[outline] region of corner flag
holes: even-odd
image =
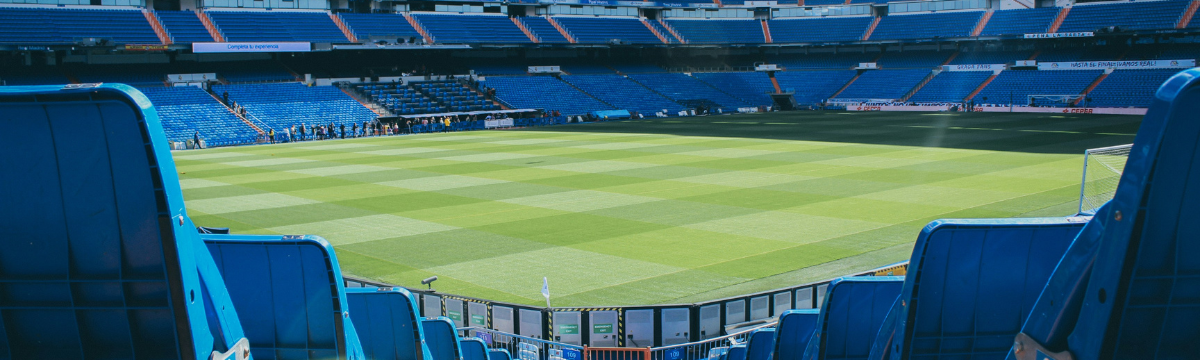
[[[545,276],[543,279],[543,287],[541,291],[542,295],[546,298],[547,306],[548,307],[550,307],[550,301],[549,303],[550,294],[548,284],[548,280]]]

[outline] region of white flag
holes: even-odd
[[[548,280],[545,276],[543,279],[544,280],[543,287],[541,291],[542,295],[546,298],[549,299],[550,295],[548,284]]]

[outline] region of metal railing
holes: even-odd
[[[758,329],[774,327],[778,321],[771,321],[752,327],[743,329],[727,335],[695,342],[652,348],[594,348],[544,340],[477,327],[458,328],[459,335],[463,337],[476,337],[482,339],[492,349],[506,349],[516,359],[558,360],[571,358],[563,353],[579,352],[584,355],[582,360],[703,360],[709,357],[710,352],[714,349],[747,343],[751,334]]]
[[[601,348],[585,347],[583,360],[651,360],[651,348]]]
[[[508,325],[504,329],[534,335],[534,337],[519,336],[487,329],[463,328],[476,334],[486,334],[502,341],[493,341],[512,352],[520,343],[537,344],[544,360],[548,359],[541,349],[591,349],[575,345],[563,344],[540,339],[551,339],[554,334],[547,320],[557,313],[574,312],[583,318],[599,312],[626,312],[654,310],[671,311],[676,317],[691,320],[672,320],[673,326],[682,326],[682,335],[694,342],[649,349],[652,353],[649,360],[699,360],[705,358],[711,349],[745,341],[751,331],[774,325],[778,316],[785,310],[820,308],[831,279],[691,304],[669,304],[634,306],[572,308],[549,308],[532,305],[499,302],[444,293],[424,289],[410,288],[423,311],[441,316],[450,305],[455,311],[472,311],[463,302],[484,304],[507,313],[521,312],[522,321]],[[623,341],[619,337],[617,347],[644,349],[655,344],[671,344],[678,340],[668,338],[665,331],[656,331],[652,336],[644,336],[639,331],[636,342],[630,337]],[[845,276],[894,276],[905,275],[908,262],[903,262]],[[347,287],[392,287],[396,285],[348,276],[343,276]],[[727,314],[720,308],[732,305],[744,308],[758,309],[738,315]],[[710,335],[718,331],[716,327],[722,327],[719,331],[730,334],[703,340],[706,328]],[[590,343],[587,332],[581,332],[581,344]],[[628,324],[629,316],[618,320],[618,327]],[[574,355],[573,351],[563,355],[566,360],[576,360],[565,356]],[[533,324],[533,328],[524,328],[526,321]],[[487,311],[485,316],[491,320],[492,311]]]
[[[249,121],[259,128],[265,133],[266,133],[273,129],[269,126],[262,120],[247,111],[244,117]],[[276,135],[279,136],[278,132]]]
[[[551,359],[551,354],[561,354],[565,348],[580,353],[584,350],[583,346],[569,344],[550,341],[478,327],[457,328],[460,336],[466,337],[479,337],[492,349],[506,349],[511,355],[514,360],[521,359]]]
[[[771,321],[766,323],[722,336],[690,343],[659,347],[650,349],[651,353],[651,360],[698,360],[707,359],[710,351],[715,348],[729,346],[746,343],[751,333],[756,330],[764,328],[774,327],[778,321]]]

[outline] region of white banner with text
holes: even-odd
[[[944,65],[943,68],[944,71],[950,71],[954,72],[961,71],[989,71],[1006,70],[1006,64],[971,64],[969,65]]]
[[[307,42],[210,42],[206,43],[193,43],[193,53],[244,53],[267,52],[311,52],[311,43]]]
[[[975,112],[1006,112],[1029,113],[1050,113],[1073,114],[1099,114],[1122,115],[1146,115],[1147,108],[1064,108],[1042,107],[976,107]]]
[[[1119,69],[1163,69],[1176,68],[1183,69],[1195,67],[1196,59],[1180,59],[1178,60],[1143,60],[1121,61],[1100,61],[1078,62],[1037,62],[1038,70],[1101,70],[1110,68]]]
[[[1024,34],[1024,39],[1032,39],[1055,38],[1068,38],[1089,37],[1093,37],[1095,33],[1091,32],[1065,32],[1063,33],[1042,33]]]
[[[901,111],[924,112],[947,111],[949,107],[947,106],[906,106],[884,105],[851,105],[846,107],[848,111]]]

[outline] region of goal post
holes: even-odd
[[[1079,213],[1091,215],[1100,207],[1113,198],[1131,148],[1132,144],[1121,145],[1094,149],[1085,150],[1084,164],[1079,204]]]

